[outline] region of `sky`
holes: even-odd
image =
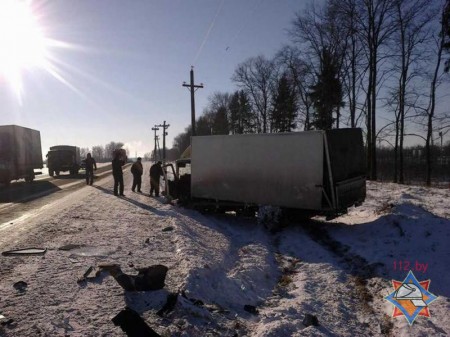
[[[303,9],[307,2],[296,0],[135,0],[131,1],[113,0],[63,0],[59,1],[32,1],[32,14],[46,42],[48,63],[26,64],[17,76],[12,76],[10,70],[6,71],[6,59],[19,42],[15,39],[12,46],[1,44],[0,71],[0,125],[16,124],[41,131],[42,150],[45,157],[50,146],[64,144],[90,148],[96,145],[104,145],[110,141],[123,142],[130,151],[130,156],[142,156],[154,148],[152,127],[165,121],[168,125],[167,147],[171,147],[173,139],[189,125],[191,118],[189,90],[181,85],[189,81],[190,69],[194,66],[196,84],[203,83],[204,87],[195,92],[197,118],[206,106],[210,95],[217,91],[230,92],[236,89],[231,77],[237,65],[248,58],[262,54],[270,58],[285,44],[289,42],[287,31],[296,13]],[[25,49],[28,55],[34,55],[35,49]],[[7,4],[13,0],[1,0]],[[24,43],[30,45],[30,41],[25,39]]]

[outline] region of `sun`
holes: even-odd
[[[1,79],[7,81],[11,86],[20,100],[23,90],[22,75],[24,71],[36,67],[44,68],[48,65],[47,41],[37,20],[37,16],[32,11],[31,1],[11,0],[0,0],[0,73]]]

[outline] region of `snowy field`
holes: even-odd
[[[232,215],[205,215],[165,203],[163,199],[130,192],[131,178],[126,174],[126,198],[112,196],[112,178],[105,178],[91,187],[87,186],[39,210],[32,216],[0,225],[0,247],[2,251],[27,247],[43,247],[48,249],[44,256],[0,256],[0,314],[14,321],[0,327],[0,336],[126,336],[110,320],[127,306],[139,313],[150,327],[163,336],[450,336],[450,230],[449,189],[438,189],[369,182],[366,202],[346,215],[328,222],[320,218],[292,225],[273,235],[251,218],[237,218]],[[430,291],[439,297],[429,307],[431,317],[418,317],[411,327],[403,316],[392,319],[393,305],[383,298],[393,291],[391,280],[402,281],[411,268],[419,281],[431,279]],[[81,283],[76,282],[90,266],[96,267],[103,263],[118,263],[125,274],[136,274],[137,269],[161,263],[169,268],[164,289],[155,291],[124,291],[111,275],[102,273]],[[163,315],[157,316],[169,293],[179,293],[175,306]],[[317,316],[318,325],[304,326],[305,314]],[[148,195],[149,183],[145,176],[143,190]],[[20,281],[26,282],[26,287],[13,287]],[[68,250],[58,249],[70,244],[74,247]]]

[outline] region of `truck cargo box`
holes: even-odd
[[[43,167],[40,132],[32,129],[15,125],[0,126],[0,181],[7,184],[12,180],[23,178],[30,180],[34,180],[34,169],[39,169]]]
[[[321,211],[339,211],[365,200],[365,160],[361,129],[336,129],[338,130],[283,133],[210,136],[202,136],[192,137],[191,160],[191,197],[200,199],[235,202],[259,205],[270,205],[288,208]]]

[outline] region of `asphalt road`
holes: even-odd
[[[42,207],[86,185],[84,171],[80,171],[79,175],[73,176],[66,174],[62,174],[58,177],[40,176],[36,180],[31,183],[20,181],[12,183],[7,187],[0,185],[0,225],[25,215],[31,211]],[[100,167],[95,172],[95,182],[111,174],[111,164]],[[124,166],[124,170],[130,165],[128,164]]]

